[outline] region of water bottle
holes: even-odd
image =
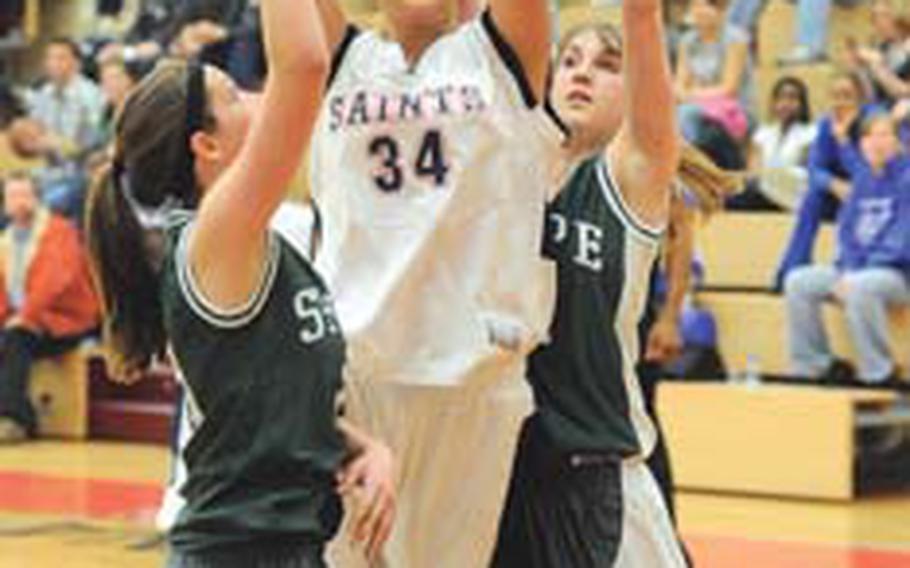
[[[761,385],[761,363],[760,358],[756,355],[751,353],[747,355],[745,368],[743,375],[743,383],[748,387],[755,388]]]

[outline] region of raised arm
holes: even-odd
[[[666,223],[669,205],[670,183],[677,169],[679,150],[679,135],[677,131],[672,77],[663,41],[664,33],[660,0],[624,0],[623,9],[624,60],[623,65],[625,118],[615,141],[607,150],[613,173],[626,200],[640,220],[652,227],[663,227]]]
[[[522,65],[536,99],[540,102],[544,97],[549,67],[550,41],[551,23],[548,0],[489,0],[489,7],[493,20],[509,44],[515,51]]]
[[[297,169],[318,113],[328,66],[328,57],[321,22],[315,0],[262,0],[261,6],[266,54],[269,62],[269,71],[259,108],[253,118],[238,155],[213,186],[202,201],[190,242],[189,261],[196,280],[206,298],[220,308],[228,310],[244,304],[254,295],[263,277],[267,255],[267,228],[272,215],[284,198]]]

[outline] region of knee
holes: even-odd
[[[784,282],[784,292],[788,301],[804,301],[816,298],[824,298],[829,292],[826,288],[820,285],[819,280],[819,267],[815,266],[802,266],[789,271]]]
[[[848,277],[846,292],[843,299],[845,305],[848,309],[864,311],[868,309],[870,305],[886,304],[888,293],[888,283],[880,279],[872,278],[862,275],[858,277]]]

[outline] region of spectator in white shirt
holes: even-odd
[[[769,112],[770,121],[761,125],[752,136],[749,159],[750,181],[746,191],[728,201],[728,208],[740,210],[794,210],[798,205],[808,185],[808,172],[806,165],[809,149],[816,137],[817,127],[812,121],[808,89],[803,81],[795,77],[787,76],[779,79],[772,89]]]

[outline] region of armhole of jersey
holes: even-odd
[[[354,41],[360,34],[360,28],[350,23],[346,28],[344,36],[336,48],[332,56],[331,64],[326,84],[326,90],[331,87],[338,73],[345,61],[345,57],[349,51]]]
[[[650,227],[636,216],[625,200],[612,175],[609,158],[600,157],[596,162],[596,174],[602,190],[610,207],[618,216],[623,224],[635,234],[654,244],[660,244],[664,230]]]
[[[183,227],[176,251],[175,266],[181,293],[196,316],[217,329],[238,329],[247,325],[257,317],[266,304],[278,271],[280,246],[278,238],[270,231],[268,237],[266,266],[264,267],[262,279],[257,290],[243,305],[229,309],[220,308],[207,300],[198,288],[187,257],[187,251],[190,232],[194,222]]]
[[[525,105],[530,109],[536,107],[538,103],[536,96],[527,77],[523,64],[513,48],[503,36],[493,19],[491,11],[488,7],[481,15],[481,24],[502,62],[516,81]]]
[[[323,234],[323,221],[321,211],[317,203],[314,200],[311,207],[313,216],[313,220],[310,244],[310,261],[314,263],[321,248]]]

